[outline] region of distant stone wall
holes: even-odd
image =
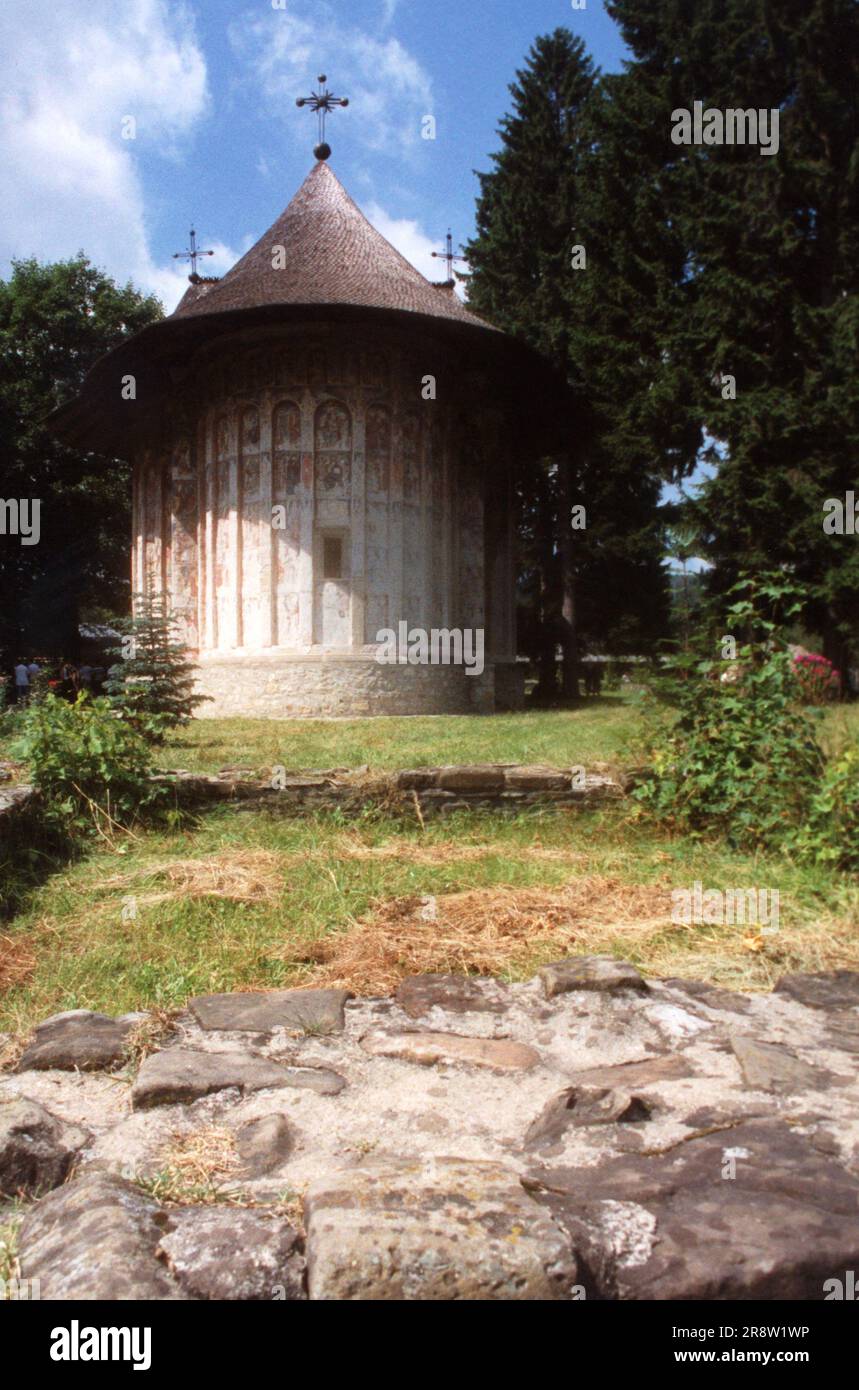
[[[215,800],[262,800],[289,813],[338,807],[345,811],[358,811],[370,803],[418,814],[425,819],[463,809],[480,808],[513,812],[529,806],[554,805],[586,807],[624,798],[630,783],[626,775],[600,763],[587,772],[517,764],[489,764],[485,765],[457,765],[371,774],[368,769],[289,773],[275,768],[270,779],[262,782],[255,773],[204,775],[182,772],[166,773],[178,788],[180,799],[193,804]]]
[[[27,810],[31,808],[34,796],[34,789],[28,785],[18,785],[0,790],[0,842],[5,834],[11,833],[16,824],[22,820]]]
[[[275,770],[264,780],[256,772],[203,774],[179,770],[158,774],[155,780],[170,783],[183,804],[196,805],[219,801],[261,801],[288,814],[338,808],[355,814],[369,804],[383,805],[393,811],[402,810],[426,819],[464,809],[480,808],[513,812],[530,806],[553,805],[587,807],[624,798],[634,781],[633,775],[613,769],[607,764],[595,764],[587,771],[515,764],[486,764],[424,768],[372,774],[368,769],[308,771]],[[27,785],[0,792],[0,843],[34,799],[34,790]]]

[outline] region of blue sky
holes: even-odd
[[[582,35],[597,66],[617,71],[625,54],[619,33],[597,0],[578,11],[566,0],[285,0],[200,0],[2,0],[0,23],[0,170],[7,208],[0,237],[0,273],[6,275],[13,256],[59,259],[82,249],[112,275],[158,293],[169,310],[182,292],[184,272],[171,253],[185,247],[192,218],[203,246],[217,250],[202,268],[220,275],[275,220],[313,164],[316,118],[294,106],[296,97],[310,92],[320,71],[352,105],[329,120],[332,167],[372,221],[426,274],[441,279],[441,265],[428,257],[451,225],[457,243],[471,236],[477,183],[473,169],[488,169],[499,119],[510,106],[507,88],[536,36],[563,25]],[[436,118],[437,139],[421,139],[421,117]]]

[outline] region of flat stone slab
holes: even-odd
[[[219,994],[192,998],[187,1005],[201,1027],[206,1030],[269,1033],[277,1029],[298,1030],[315,1034],[331,1034],[343,1032],[345,1024],[345,1005],[347,1000],[354,997],[350,991],[342,989],[297,989],[271,992]]]
[[[507,770],[505,776],[506,787],[514,791],[559,791],[568,790],[571,785],[571,775],[543,765],[520,765]]]
[[[505,772],[502,767],[494,765],[464,765],[460,766],[443,767],[439,770],[437,784],[442,790],[477,793],[503,790],[505,784]]]
[[[576,1073],[575,1080],[578,1086],[584,1084],[624,1089],[634,1086],[640,1086],[689,1077],[695,1075],[695,1070],[683,1056],[673,1054],[606,1066],[588,1068]]]
[[[646,1300],[823,1299],[823,1282],[856,1267],[859,1256],[859,1181],[836,1162],[821,1144],[780,1121],[751,1121],[670,1146],[659,1154],[640,1153],[609,1158],[592,1166],[535,1170],[526,1176],[526,1185],[567,1231],[584,1270],[588,1297]]]
[[[431,1161],[379,1164],[328,1176],[311,1185],[306,1201],[308,1284],[310,1298],[319,1300],[561,1300],[572,1297],[577,1274],[568,1243],[547,1213],[525,1193],[515,1173],[496,1163],[440,1158]]]
[[[57,1187],[65,1181],[78,1154],[91,1137],[85,1129],[65,1122],[51,1113],[41,1104],[25,1099],[0,1104],[0,1196],[14,1197],[21,1193],[32,1197]]]
[[[585,990],[614,993],[622,990],[647,991],[648,986],[638,970],[629,963],[609,957],[593,956],[571,958],[543,966],[537,973],[542,985],[545,996],[549,998],[572,991]]]
[[[582,1086],[565,1089],[550,1100],[525,1133],[524,1144],[526,1148],[541,1148],[558,1143],[568,1128],[619,1123],[636,1123],[650,1119],[651,1107],[645,1099],[629,1092],[602,1087]]]
[[[859,1007],[859,972],[844,970],[813,973],[799,972],[782,976],[775,985],[773,993],[786,996],[808,1007],[835,1010]]]
[[[693,999],[713,1009],[746,1014],[750,1012],[752,1005],[748,997],[723,988],[695,980],[675,977],[662,979],[662,984],[687,994]]]
[[[796,1057],[789,1049],[777,1044],[760,1042],[742,1035],[731,1035],[731,1046],[742,1071],[745,1082],[752,1089],[789,1094],[815,1087],[824,1087],[832,1075],[825,1070],[816,1068]]]
[[[292,1301],[304,1298],[304,1258],[300,1251],[298,1232],[285,1219],[263,1215],[253,1210],[225,1207],[187,1207],[171,1210],[167,1217],[167,1231],[160,1240],[157,1251],[185,1295],[194,1300],[241,1301]]]
[[[481,1012],[501,1013],[508,1005],[503,986],[491,981],[478,981],[467,977],[437,974],[406,977],[398,986],[395,995],[397,1004],[412,1018],[418,1018],[435,1008],[454,1013]]]
[[[135,1025],[134,1021],[114,1018],[96,1012],[77,1010],[54,1015],[38,1026],[29,1045],[25,1049],[16,1067],[17,1072],[32,1070],[73,1070],[90,1071],[109,1068],[125,1060],[127,1040]]]
[[[78,1179],[48,1195],[28,1212],[21,1227],[19,1249],[22,1277],[39,1280],[42,1300],[158,1300],[181,1297],[155,1252],[163,1230],[157,1223],[158,1205],[133,1185],[117,1177],[95,1174]]]
[[[190,1103],[214,1092],[234,1087],[245,1094],[268,1088],[293,1088],[310,1089],[321,1095],[336,1095],[345,1087],[345,1080],[337,1073],[327,1069],[281,1065],[249,1050],[239,1049],[216,1053],[196,1049],[176,1047],[151,1054],[142,1063],[132,1090],[132,1107],[137,1110],[165,1104]]]
[[[541,1062],[540,1054],[533,1047],[511,1041],[468,1037],[447,1033],[427,1031],[394,1033],[372,1032],[361,1038],[361,1047],[373,1056],[382,1056],[410,1062],[425,1066],[460,1063],[505,1072],[529,1070]]]

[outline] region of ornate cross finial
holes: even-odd
[[[433,258],[444,259],[447,263],[448,272],[447,277],[448,282],[453,281],[453,264],[457,261],[467,262],[467,257],[454,254],[451,231],[448,230],[446,241],[446,251],[442,253],[433,251],[431,254]]]
[[[190,247],[186,251],[179,253],[173,253],[173,259],[189,259],[191,263],[191,273],[189,278],[192,283],[196,283],[200,278],[197,273],[197,261],[200,256],[210,256],[214,255],[214,250],[209,250],[203,251],[198,249],[196,243],[196,233],[193,227],[190,230]]]
[[[336,107],[345,107],[349,105],[349,98],[336,97],[330,93],[324,85],[327,81],[326,75],[322,74],[317,77],[321,90],[311,94],[311,96],[298,98],[296,103],[298,107],[310,106],[311,110],[317,113],[319,142],[313,151],[319,161],[326,161],[331,155],[331,148],[325,141],[325,124],[326,116]]]

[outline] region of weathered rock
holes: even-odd
[[[683,992],[710,1008],[747,1014],[751,1008],[751,1001],[744,995],[696,980],[671,977],[661,981],[664,985]]]
[[[456,976],[437,974],[426,974],[404,978],[397,988],[395,997],[398,1004],[411,1018],[418,1018],[436,1007],[452,1013],[483,1012],[502,1013],[508,1005],[504,995],[504,987],[491,981],[477,981],[464,976]]]
[[[495,765],[470,765],[443,767],[438,774],[437,785],[444,790],[463,792],[478,792],[502,790],[505,784],[505,773],[503,768]]]
[[[291,1129],[284,1117],[278,1114],[259,1117],[244,1124],[236,1133],[236,1148],[241,1161],[244,1177],[254,1179],[265,1176],[281,1167],[288,1159],[294,1147],[294,1139]]]
[[[18,1062],[17,1071],[58,1069],[89,1071],[103,1069],[116,1065],[125,1059],[127,1039],[134,1026],[133,1022],[85,1010],[76,1010],[56,1015],[46,1020],[36,1028],[33,1038]]]
[[[799,972],[782,976],[775,985],[773,993],[784,995],[808,1007],[833,1010],[853,1008],[859,1006],[859,972],[843,970],[812,973]]]
[[[243,1209],[219,1207],[188,1207],[169,1212],[167,1232],[161,1238],[157,1251],[185,1295],[192,1299],[226,1301],[295,1300],[304,1298],[304,1261],[297,1232],[286,1220]]]
[[[607,1066],[588,1068],[577,1073],[575,1078],[577,1085],[590,1085],[624,1089],[678,1079],[694,1075],[694,1069],[685,1057],[674,1054]]]
[[[347,1083],[338,1073],[322,1068],[297,1067],[282,1065],[249,1050],[239,1049],[216,1053],[196,1049],[176,1047],[151,1054],[142,1063],[132,1090],[132,1105],[135,1110],[164,1104],[189,1103],[211,1093],[234,1087],[245,1093],[271,1088],[297,1088],[310,1089],[324,1095],[337,1095]]]
[[[645,1099],[632,1093],[602,1087],[580,1086],[566,1089],[550,1100],[526,1132],[524,1143],[526,1148],[541,1148],[559,1142],[567,1128],[618,1123],[635,1123],[649,1120],[652,1109]]]
[[[308,1283],[311,1299],[412,1300],[557,1300],[571,1297],[577,1271],[567,1243],[552,1220],[524,1192],[515,1174],[498,1164],[445,1158],[432,1161],[378,1164],[325,1177],[311,1186],[306,1202]]]
[[[77,1155],[89,1140],[89,1134],[83,1129],[66,1123],[35,1102],[22,1099],[0,1105],[0,1195],[11,1197],[21,1193],[31,1196],[51,1190],[65,1181]]]
[[[776,1121],[753,1121],[671,1146],[661,1154],[642,1153],[609,1159],[590,1167],[534,1170],[525,1184],[568,1232],[583,1270],[588,1296],[616,1299],[821,1299],[824,1279],[855,1266],[859,1255],[859,1182],[807,1137]]]
[[[775,1044],[761,1042],[742,1035],[731,1035],[731,1045],[740,1066],[747,1085],[753,1089],[782,1093],[792,1093],[813,1087],[825,1085],[831,1074],[822,1069],[815,1068],[801,1060],[785,1047]]]
[[[46,1196],[26,1215],[20,1231],[19,1254],[23,1278],[39,1280],[42,1300],[155,1300],[182,1297],[154,1252],[161,1234],[158,1205],[125,1180],[101,1173],[80,1178]]]
[[[423,791],[436,786],[439,769],[424,768],[424,769],[403,770],[397,773],[396,780],[396,785],[400,790],[415,791]]]
[[[571,775],[549,767],[540,765],[521,765],[507,769],[505,776],[505,784],[510,791],[558,791],[570,789]]]
[[[376,1032],[365,1035],[361,1040],[361,1046],[371,1055],[388,1057],[424,1065],[463,1063],[504,1072],[529,1070],[541,1062],[540,1054],[529,1045],[503,1040],[468,1037],[447,1033],[426,1031],[393,1033]]]
[[[828,1027],[821,1040],[824,1044],[844,1051],[851,1054],[859,1053],[859,1016],[845,1011],[837,1014],[831,1021],[827,1019]]]
[[[239,1031],[267,1033],[279,1028],[318,1034],[338,1033],[343,1031],[345,1002],[353,996],[351,992],[343,989],[297,989],[262,993],[233,993],[212,995],[190,999],[188,1007],[204,1030]]]
[[[585,956],[571,958],[544,966],[538,972],[546,998],[573,991],[587,990],[613,993],[622,990],[647,991],[648,987],[639,971],[629,963],[609,957]]]

